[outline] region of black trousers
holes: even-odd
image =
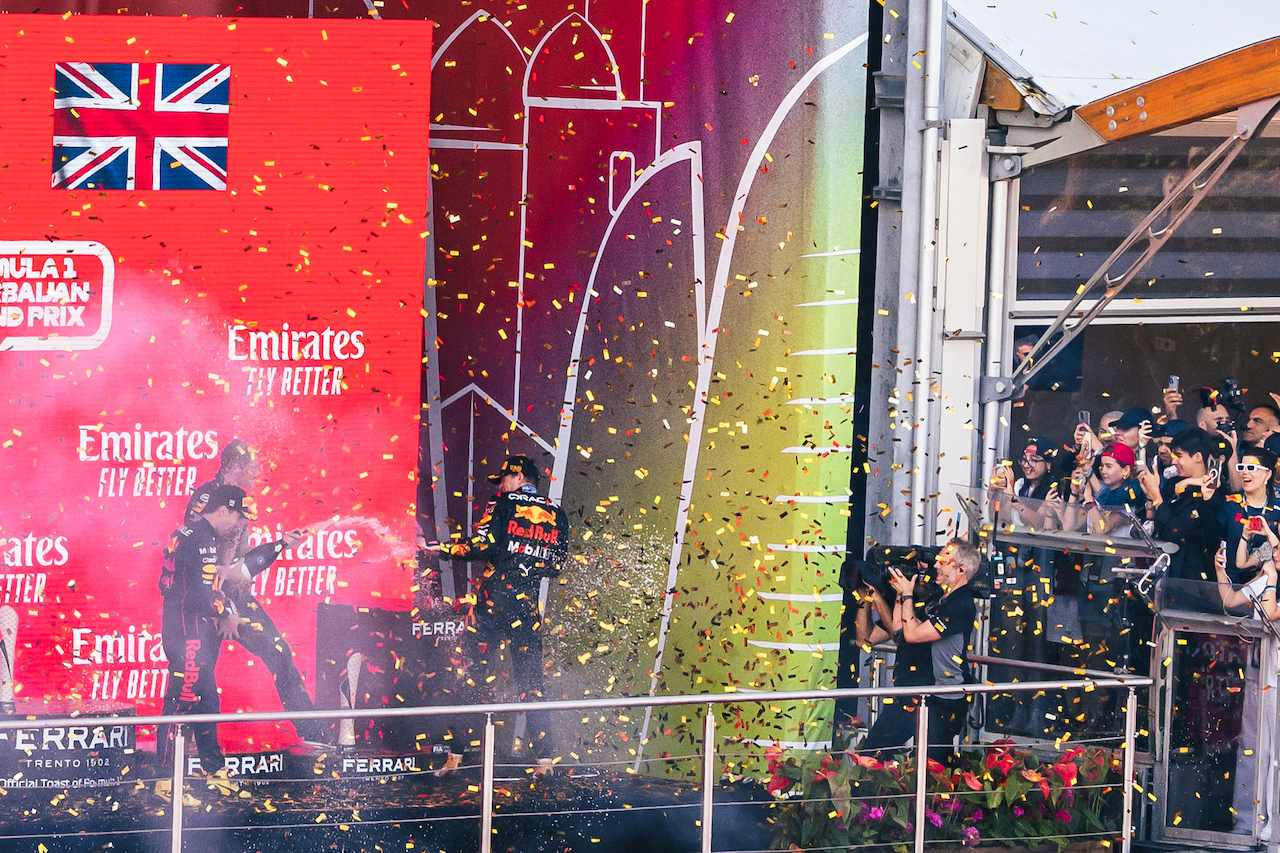
[[[256,597],[247,591],[242,595],[233,595],[233,601],[240,616],[250,620],[248,625],[242,625],[236,640],[249,652],[261,660],[272,676],[282,708],[286,711],[312,711],[314,705],[295,663],[290,646]],[[322,740],[328,726],[317,721],[296,721],[293,726],[300,737],[309,740]]]
[[[220,709],[214,670],[216,666],[220,643],[212,619],[205,615],[183,614],[177,595],[165,598],[162,619],[162,645],[169,662],[170,676],[162,709],[163,714],[217,713]],[[190,725],[204,769],[215,770],[222,768],[222,753],[218,743],[215,723]],[[158,733],[158,753],[163,766],[174,760],[171,726],[162,726]]]
[[[542,627],[538,610],[538,580],[524,578],[508,581],[504,576],[494,575],[484,580],[475,609],[475,633],[468,631],[467,655],[471,662],[469,678],[480,686],[500,661],[510,661],[512,682],[520,699],[538,700],[543,697]],[[549,714],[544,711],[530,711],[527,716],[527,735],[531,750],[537,758],[551,758],[554,751]],[[464,740],[455,733],[450,742],[450,749],[457,754],[463,752]]]
[[[878,718],[859,748],[859,752],[879,752],[903,746],[916,735],[919,697],[895,697],[893,704],[884,704]],[[954,753],[953,740],[963,729],[968,710],[967,699],[950,700],[933,697],[928,700],[929,723],[927,757],[945,763]]]

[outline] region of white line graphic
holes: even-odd
[[[689,436],[673,539],[672,551],[649,693],[655,696],[661,675],[665,642],[670,623],[698,461],[724,296],[729,284],[732,259],[738,233],[737,226],[760,165],[785,119],[810,85],[825,71],[866,43],[869,34],[865,33],[816,62],[788,92],[773,114],[754,146],[740,179],[725,228],[723,242],[711,288],[711,301],[705,325],[707,331],[698,352],[698,373],[689,429]],[[651,724],[652,706],[646,709],[641,731],[647,733]],[[644,744],[638,744],[635,770],[639,770]]]

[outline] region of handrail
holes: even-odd
[[[199,723],[348,719],[358,717],[407,717],[470,714],[486,714],[483,760],[480,853],[491,853],[493,836],[494,714],[515,712],[601,709],[642,706],[704,705],[707,709],[703,723],[701,850],[711,852],[712,800],[715,755],[713,706],[727,704],[823,701],[852,698],[920,696],[920,711],[927,707],[928,697],[1092,688],[1127,688],[1123,769],[1123,822],[1120,853],[1131,852],[1136,724],[1136,689],[1153,685],[1152,678],[973,655],[971,662],[1056,671],[1086,677],[1067,681],[1040,681],[898,687],[849,688],[761,693],[685,694],[666,696],[621,696],[597,699],[412,707],[318,710],[299,712],[277,711],[181,715],[32,717],[0,717],[0,731],[61,726],[152,725],[175,724],[175,757],[172,781],[172,852],[181,853],[183,829],[184,726]],[[925,773],[918,774],[914,850],[918,853],[924,850],[923,789]],[[916,759],[920,764],[926,752],[927,713],[921,713],[917,720]]]
[[[1122,680],[1128,683],[1138,682],[1136,686],[1146,686],[1154,681],[1144,676],[1132,675],[1127,675],[1123,673],[1111,673],[1084,668],[1053,664],[1031,662],[994,656],[978,655],[972,655],[968,657],[969,662],[1018,668],[1078,675],[1085,675],[1097,678],[1113,678]]]
[[[1084,670],[1090,677],[1077,682],[1047,681],[896,687],[820,689],[758,693],[720,693],[626,696],[604,699],[559,700],[478,704],[300,711],[269,711],[175,715],[34,717],[0,716],[0,731],[61,726],[150,725],[174,724],[268,722],[284,720],[332,720],[375,717],[382,718],[474,714],[524,713],[531,711],[575,711],[643,706],[667,706],[804,701],[823,701],[850,698],[895,697],[1001,693],[1011,691],[1060,689],[1067,686],[1091,686],[1095,688],[1146,687],[1153,683],[1152,678]],[[975,658],[970,661],[1010,663],[1001,659]],[[1036,664],[1031,668],[1044,669],[1049,666]],[[1062,667],[1074,674],[1081,670]]]

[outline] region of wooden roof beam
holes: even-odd
[[[1131,88],[1077,108],[1075,113],[1108,142],[1146,135],[1201,120],[1280,95],[1280,36],[1245,47]]]

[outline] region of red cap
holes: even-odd
[[[1131,467],[1135,465],[1136,459],[1134,452],[1130,447],[1122,443],[1115,443],[1103,450],[1101,456],[1106,457],[1111,457],[1116,460],[1119,464]]]

